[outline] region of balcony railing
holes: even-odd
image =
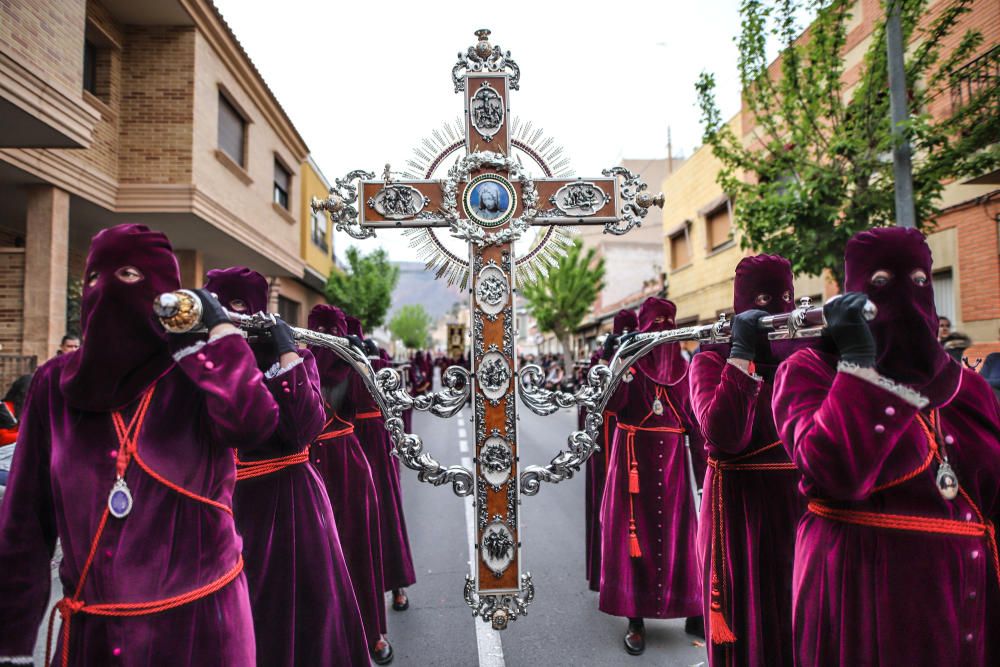
[[[954,72],[951,78],[952,111],[956,112],[971,101],[973,97],[989,89],[996,89],[1000,83],[1000,44]],[[992,97],[992,104],[1000,113],[1000,95]]]

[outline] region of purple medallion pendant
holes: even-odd
[[[123,478],[119,477],[111,491],[108,498],[108,507],[111,515],[118,519],[122,519],[130,513],[133,503],[133,499],[129,489]]]

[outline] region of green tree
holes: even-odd
[[[355,247],[349,247],[347,251],[348,268],[347,272],[332,271],[327,281],[325,290],[328,301],[360,320],[366,332],[372,332],[383,323],[391,303],[392,293],[398,281],[400,269],[389,262],[385,250],[379,249],[363,257]]]
[[[570,355],[571,334],[577,329],[604,285],[605,267],[603,258],[596,258],[596,248],[584,250],[578,238],[568,249],[567,254],[559,259],[556,265],[550,268],[547,276],[525,286],[522,290],[522,295],[526,300],[540,330],[553,333],[560,342],[563,350],[563,364],[567,374],[572,372],[572,361]]]
[[[409,304],[401,307],[390,320],[388,327],[394,338],[401,340],[408,349],[419,349],[427,346],[429,339],[429,331],[433,320],[421,304]]]
[[[803,10],[792,0],[742,0],[738,68],[744,99],[744,134],[753,128],[747,142],[726,123],[716,103],[714,76],[704,72],[696,85],[706,142],[723,164],[717,180],[734,201],[736,222],[744,247],[787,256],[797,273],[818,274],[826,267],[840,283],[845,243],[856,231],[894,223],[894,186],[891,155],[893,140],[889,109],[884,16],[876,23],[871,43],[860,66],[860,79],[851,91],[844,82],[844,54],[853,0],[811,0],[806,5],[817,17],[801,37],[794,16]],[[933,18],[920,27],[918,21],[928,8],[928,0],[902,0],[904,40],[911,45],[906,61],[911,119],[903,130],[913,149],[915,202],[918,224],[931,230],[944,182],[981,175],[1000,166],[1000,119],[995,102],[1000,96],[996,77],[984,81],[977,92],[951,113],[927,113],[950,99],[950,89],[960,76],[958,70],[979,52],[984,38],[976,29],[955,36],[960,18],[969,11],[974,0],[950,0],[932,12]],[[766,45],[776,39],[781,47],[780,65],[770,68]],[[950,39],[956,46],[948,52],[941,46]]]

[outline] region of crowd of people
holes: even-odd
[[[661,345],[631,368],[604,411],[598,439],[603,450],[587,463],[587,577],[603,611],[629,619],[623,645],[631,655],[645,651],[644,618],[686,618],[686,630],[706,638],[710,665],[1000,665],[1000,564],[994,527],[1000,516],[1000,404],[996,397],[998,359],[991,354],[980,375],[956,353],[955,334],[940,330],[931,281],[931,252],[919,231],[888,227],[859,233],[848,244],[845,259],[845,295],[824,305],[824,336],[805,340],[771,340],[758,325],[763,316],[791,312],[795,300],[790,262],[773,254],[747,257],[736,267],[731,343],[703,346],[687,363],[678,344]],[[623,335],[674,328],[674,304],[655,297],[615,317],[613,334],[591,358],[591,364],[608,363]],[[878,313],[869,323],[864,316],[867,301],[875,305]]]
[[[678,344],[659,345],[632,365],[601,415],[579,414],[597,428],[601,449],[586,464],[586,576],[603,612],[627,619],[623,648],[633,656],[645,652],[645,618],[685,618],[685,630],[706,640],[710,665],[1000,665],[1000,563],[994,526],[1000,517],[1000,406],[990,386],[995,362],[976,372],[943,346],[934,304],[929,247],[918,231],[893,228],[860,232],[847,244],[844,295],[825,304],[823,338],[771,341],[758,325],[764,316],[792,311],[794,299],[790,262],[773,254],[746,257],[735,270],[731,342],[704,347],[689,359]],[[82,344],[48,361],[3,400],[18,431],[0,521],[0,664],[28,664],[49,597],[49,560],[60,543],[62,596],[52,613],[62,619],[53,654],[58,665],[362,665],[391,662],[385,593],[395,611],[406,611],[415,574],[401,498],[399,471],[379,407],[347,363],[328,348],[297,346],[289,326],[280,320],[264,334],[244,336],[226,314],[266,309],[267,279],[246,267],[211,270],[198,291],[205,333],[169,335],[150,309],[155,296],[180,288],[178,265],[167,237],[140,225],[121,225],[97,233],[88,254],[81,309]],[[666,299],[651,297],[637,310],[617,314],[613,333],[573,375],[610,360],[624,335],[675,328],[676,307]],[[364,335],[360,321],[332,305],[317,305],[309,315],[309,328],[346,337],[379,369],[395,362]],[[433,391],[435,369],[469,363],[420,351],[404,363],[410,393]],[[539,358],[550,389],[569,381],[558,357]],[[878,308],[874,320],[864,318],[868,301]]]

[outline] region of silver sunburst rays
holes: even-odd
[[[450,250],[440,233],[429,227],[405,229],[411,248],[415,249],[418,257],[435,276],[463,290],[469,289],[470,269],[467,257]],[[515,116],[510,120],[511,146],[535,164],[545,177],[568,178],[574,175],[569,160],[561,146],[540,128]],[[403,177],[409,179],[426,179],[464,148],[465,132],[463,119],[459,117],[452,122],[446,122],[422,139],[407,162]],[[544,278],[550,268],[566,254],[574,239],[575,229],[567,226],[552,226],[539,229],[528,251],[516,259],[516,284],[523,285]]]

